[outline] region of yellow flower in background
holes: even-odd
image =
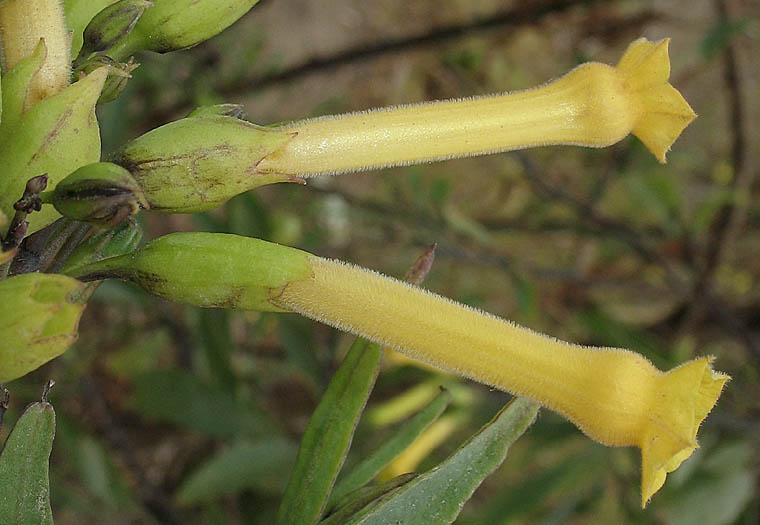
[[[274,128],[273,131],[295,134],[294,138],[275,152],[265,157],[257,167],[258,172],[302,176],[330,173],[339,173],[486,154],[546,145],[574,145],[590,147],[606,147],[618,142],[631,133],[637,136],[661,162],[665,163],[665,154],[682,131],[696,116],[686,101],[668,81],[670,70],[667,39],[654,44],[642,38],[631,44],[616,67],[594,62],[580,65],[562,77],[537,88],[517,92],[393,107],[306,120]]]

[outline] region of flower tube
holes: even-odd
[[[537,88],[517,92],[419,104],[414,104],[305,120],[274,128],[297,136],[259,164],[258,171],[302,176],[339,173],[486,154],[546,145],[575,145],[591,147],[605,147],[616,143],[632,133],[639,137],[660,162],[665,162],[665,154],[681,132],[696,116],[679,92],[668,83],[670,68],[667,39],[654,44],[642,38],[632,43],[616,67],[598,63],[587,63],[577,67],[562,77]]]
[[[118,277],[133,280],[154,295],[203,307],[234,307],[246,309],[295,312],[398,350],[414,358],[508,392],[533,399],[568,418],[589,437],[607,446],[637,446],[642,452],[642,506],[663,484],[667,473],[676,469],[697,447],[696,437],[698,428],[716,402],[729,376],[711,370],[712,357],[699,358],[663,373],[641,355],[624,349],[586,347],[563,342],[378,273],[260,240],[222,234],[184,233],[163,236],[130,255],[117,257],[79,268],[74,276],[88,278]]]

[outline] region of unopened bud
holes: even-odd
[[[127,37],[133,29],[144,12],[154,4],[147,0],[120,0],[99,12],[90,22],[84,30],[84,43],[79,55],[80,59],[84,59],[93,53],[106,52]]]
[[[105,55],[96,55],[77,68],[76,72],[80,74],[87,74],[101,67],[108,66],[109,68],[107,77],[100,96],[97,103],[105,103],[110,102],[116,99],[126,87],[127,83],[132,77],[132,73],[140,64],[134,62],[132,57],[125,63],[119,63]]]
[[[83,33],[89,22],[101,11],[118,0],[63,0],[62,2],[67,26],[72,35],[71,50],[71,57],[77,57],[83,45]]]
[[[62,215],[69,218],[86,222],[114,227],[138,212],[142,208],[148,208],[142,190],[126,169],[111,163],[100,162],[83,166],[67,177],[57,185],[49,200]]]
[[[192,213],[212,209],[241,193],[260,186],[279,182],[300,181],[295,177],[276,174],[260,174],[257,168],[262,159],[292,139],[292,134],[275,131],[232,117],[211,115],[181,119],[153,130],[126,144],[111,160],[128,169],[143,190],[152,211],[168,213]]]
[[[154,6],[145,12],[129,35],[108,53],[115,58],[125,57],[139,50],[146,50],[163,53],[192,47],[220,33],[250,10],[260,0],[153,0]]]

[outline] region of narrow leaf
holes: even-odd
[[[337,484],[330,498],[330,507],[334,503],[338,503],[341,498],[369,482],[392,461],[411,445],[443,412],[450,402],[451,394],[446,390],[441,390],[440,394],[422,410],[400,427],[396,433],[382,444],[377,450],[361,462],[345,477]]]
[[[348,523],[355,524],[393,524],[397,525],[414,524],[447,524],[453,522],[460,512],[463,505],[472,495],[481,482],[503,462],[511,445],[535,420],[540,405],[534,401],[518,398],[510,403],[492,420],[451,456],[436,467],[389,495],[373,506],[360,512]]]
[[[385,483],[375,486],[361,488],[347,495],[345,499],[345,503],[339,506],[336,511],[327,518],[319,523],[322,525],[338,525],[344,523],[353,515],[387,494],[417,477],[417,474],[411,473],[407,473],[392,479]]]
[[[381,347],[358,338],[352,346],[334,376],[308,424],[301,442],[296,464],[285,492],[278,516],[278,523],[285,525],[312,524],[318,521],[325,507],[331,490],[349,449],[355,428],[374,385],[382,359],[383,352]]]
[[[178,490],[177,498],[180,503],[187,505],[214,500],[225,495],[238,493],[244,489],[250,488],[272,495],[280,493],[286,481],[286,475],[292,465],[296,452],[295,443],[281,437],[269,440],[254,442],[239,442],[221,451],[188,477]]]
[[[24,412],[17,422],[6,442],[0,458],[0,524],[53,524],[49,488],[49,462],[55,431],[55,415],[52,405],[43,399],[43,401],[32,404]]]
[[[173,423],[196,430],[204,434],[217,437],[225,437],[239,435],[254,436],[276,434],[276,429],[270,419],[261,411],[251,405],[239,402],[227,391],[209,386],[193,375],[185,372],[156,370],[145,373],[138,377],[135,383],[134,405],[142,414],[158,420]]]

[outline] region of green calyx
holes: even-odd
[[[79,55],[80,59],[84,59],[93,53],[108,53],[110,49],[126,38],[131,32],[144,12],[154,4],[147,0],[121,0],[107,7],[95,15],[84,30],[83,37],[84,41]]]
[[[0,125],[0,210],[8,217],[13,216],[13,204],[20,198],[29,179],[44,173],[48,173],[48,188],[54,188],[57,183],[79,167],[100,160],[100,137],[98,124],[95,115],[95,107],[108,72],[108,68],[100,68],[55,95],[30,106],[26,98],[27,88],[39,69],[45,57],[45,47],[42,41],[31,55],[20,62],[2,78],[3,106],[3,119]],[[53,222],[60,215],[51,207],[46,207],[40,212],[30,215],[29,233],[32,233]]]
[[[110,5],[115,3],[118,0],[62,0],[66,23],[72,34],[71,53],[72,57],[78,56],[83,44],[83,34],[85,29],[89,23],[97,14]]]
[[[27,374],[65,351],[77,338],[79,319],[86,305],[78,302],[77,294],[84,287],[83,283],[64,275],[52,274],[29,273],[8,278],[0,281],[0,329],[3,336],[3,343],[0,347],[0,383],[12,380]]]
[[[152,211],[167,213],[191,213],[208,210],[217,207],[236,195],[257,187],[278,182],[291,182],[300,180],[288,176],[258,173],[257,167],[260,161],[292,139],[292,135],[255,125],[236,118],[213,114],[208,116],[190,117],[173,122],[153,130],[126,144],[111,160],[129,170],[143,190]]]
[[[122,93],[126,86],[128,81],[132,78],[132,72],[140,66],[131,58],[125,63],[117,62],[105,55],[100,55],[96,54],[82,64],[74,70],[74,75],[88,75],[99,68],[108,67],[108,74],[100,95],[98,102],[100,104],[110,102],[116,99]]]
[[[98,162],[81,167],[61,181],[50,194],[49,200],[63,216],[80,221],[112,227],[119,225],[129,217],[134,215],[142,208],[149,208],[142,191],[128,171],[117,165],[105,162]]]
[[[257,239],[227,234],[201,233],[175,233],[158,238],[131,254],[104,260],[77,268],[70,274],[89,280],[113,277],[131,280],[152,294],[172,301],[203,307],[228,308],[263,311],[285,311],[271,303],[290,282],[309,278],[311,274],[310,255],[306,252]]]
[[[251,9],[260,0],[153,0],[154,7],[145,12],[129,35],[109,52],[110,56],[117,59],[126,57],[139,50],[145,50],[163,53],[192,47],[218,34],[236,21]]]

